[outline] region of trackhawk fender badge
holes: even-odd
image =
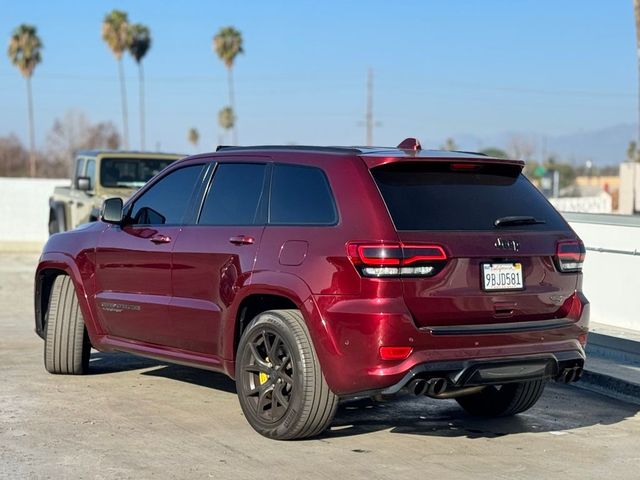
[[[520,243],[516,240],[508,239],[497,238],[494,244],[496,248],[504,250],[510,250],[518,252],[520,247]]]
[[[140,311],[141,309],[140,305],[130,304],[126,304],[106,302],[101,302],[100,306],[102,310],[106,311],[119,313],[125,310],[130,311]]]

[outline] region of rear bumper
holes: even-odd
[[[433,378],[445,378],[451,388],[460,388],[501,384],[542,379],[559,379],[567,369],[580,369],[584,367],[585,357],[584,352],[575,350],[538,355],[523,356],[492,359],[480,359],[460,361],[436,362],[417,365],[404,375],[399,382],[376,393],[387,395],[397,394],[411,381],[418,378],[427,380]]]
[[[313,332],[314,343],[329,387],[340,397],[349,397],[380,393],[391,394],[398,391],[414,378],[429,378],[445,375],[453,387],[488,384],[490,374],[499,383],[522,381],[535,378],[556,378],[567,368],[581,369],[584,363],[584,347],[588,335],[589,303],[580,292],[576,292],[580,301],[580,308],[567,317],[533,322],[476,325],[469,327],[452,326],[445,330],[434,328],[418,328],[401,298],[379,298],[375,303],[354,297],[318,296],[314,299],[321,315],[323,330]],[[411,346],[412,353],[404,360],[380,360],[379,346]]]

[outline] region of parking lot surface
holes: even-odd
[[[223,375],[121,354],[92,353],[91,375],[77,377],[49,375],[43,368],[43,342],[33,332],[33,276],[37,254],[0,254],[0,478],[16,479],[29,478],[122,478],[311,479],[442,478],[447,480],[468,478],[517,479],[541,478],[584,479],[640,479],[640,408],[572,387],[550,385],[540,401],[532,410],[511,419],[483,420],[466,416],[453,400],[440,401],[406,396],[394,402],[379,403],[363,400],[342,404],[330,431],[315,440],[280,442],[264,439],[253,431],[243,417],[236,397],[234,383]]]

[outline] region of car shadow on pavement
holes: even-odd
[[[448,437],[492,438],[521,433],[549,433],[563,435],[575,429],[601,424],[606,425],[615,424],[635,415],[640,411],[640,406],[627,403],[571,386],[558,385],[552,383],[546,389],[542,397],[532,409],[514,417],[487,419],[473,417],[465,413],[454,400],[437,400],[407,395],[385,402],[378,402],[368,398],[341,402],[331,427],[320,438],[328,439],[349,436],[354,436],[385,430],[398,434],[403,434]],[[110,353],[92,352],[90,374],[103,374],[124,371],[141,370],[140,375],[166,378],[232,394],[236,393],[235,382],[223,374],[144,358],[124,353]]]
[[[156,360],[119,352],[111,352],[107,353],[92,351],[90,359],[89,372],[92,375],[97,375],[136,370],[141,370],[167,364]]]
[[[330,429],[322,436],[326,439],[364,434],[376,431],[388,430],[392,433],[447,437],[492,438],[521,433],[550,433],[561,436],[572,430],[600,424],[606,425],[615,424],[635,415],[640,411],[640,406],[619,401],[575,387],[550,384],[536,406],[526,412],[512,417],[490,419],[474,417],[465,413],[454,400],[437,400],[406,396],[390,402],[381,403],[366,399],[342,403]]]
[[[236,394],[235,382],[223,374],[196,368],[183,366],[120,352],[92,352],[90,362],[90,374],[95,375],[137,370],[144,370],[141,375],[160,377],[185,382],[204,387]]]
[[[224,374],[195,368],[177,365],[169,364],[156,369],[147,371],[142,373],[143,375],[161,377],[184,382],[229,393],[236,394],[235,382]]]

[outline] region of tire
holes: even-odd
[[[246,418],[252,427],[260,434],[271,439],[286,440],[306,438],[320,434],[331,424],[338,405],[338,398],[327,385],[302,315],[296,310],[271,310],[258,315],[246,328],[239,343],[236,361],[236,382],[239,401]]]
[[[543,392],[546,384],[546,380],[539,380],[524,382],[506,384],[501,386],[488,386],[478,393],[457,398],[456,399],[460,406],[470,414],[477,416],[488,417],[511,416],[525,411],[532,407],[539,399]]]
[[[61,275],[55,278],[52,288],[46,317],[44,359],[45,369],[52,374],[69,374],[78,375],[88,373],[90,351],[91,347],[73,283],[67,275]]]

